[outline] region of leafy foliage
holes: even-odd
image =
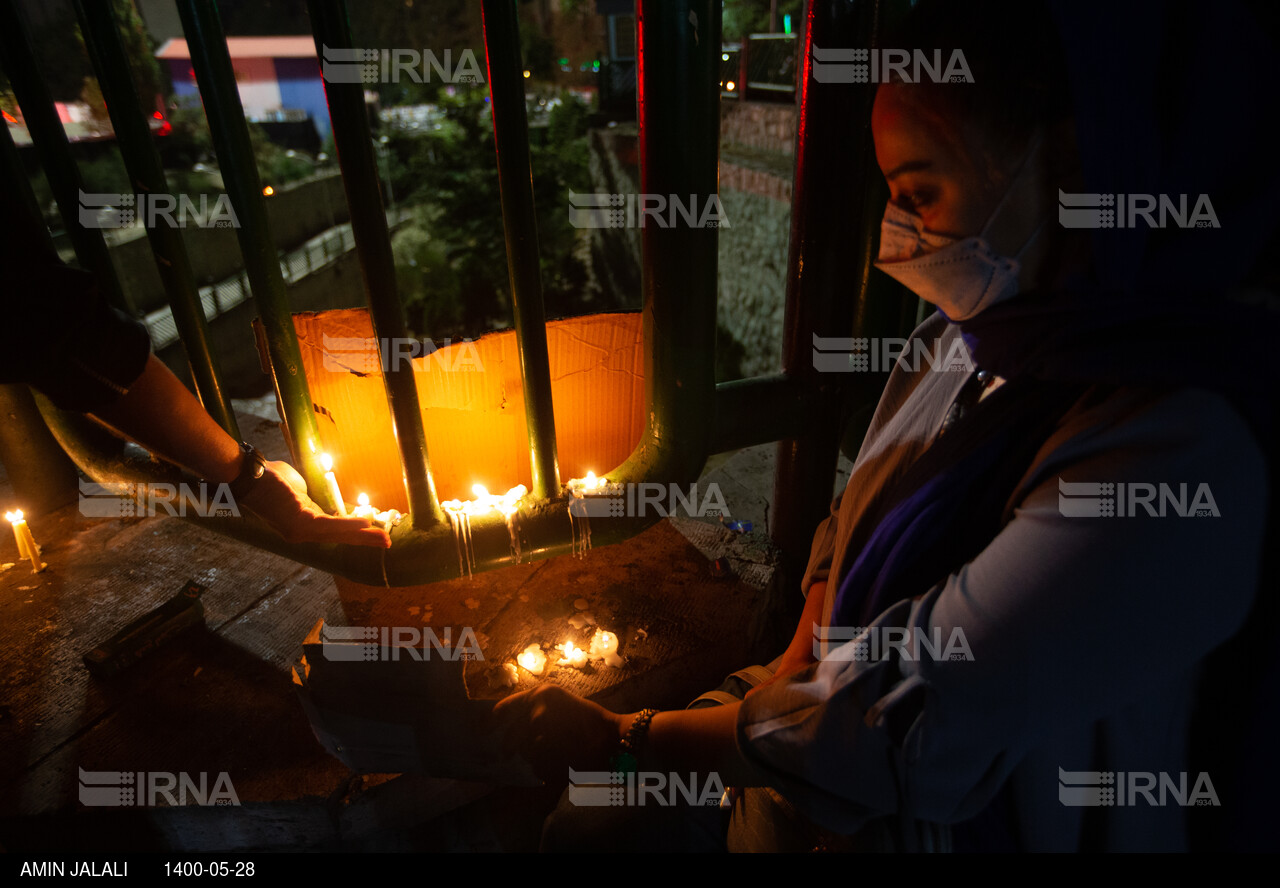
[[[398,233],[393,241],[403,302],[411,325],[418,334],[436,338],[475,335],[510,323],[512,310],[492,120],[486,100],[487,90],[474,89],[441,96],[437,126],[424,134],[390,134],[388,147],[396,159],[392,167],[393,190],[400,202],[421,205],[413,226]],[[549,316],[581,313],[587,276],[582,262],[576,257],[577,231],[569,223],[564,201],[570,181],[580,189],[587,180],[586,107],[567,95],[551,113],[544,144],[531,144],[532,177],[537,214],[543,294]]]

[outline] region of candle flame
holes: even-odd
[[[452,500],[442,503],[443,508],[452,512],[462,512],[471,517],[480,516],[496,509],[508,518],[518,510],[520,501],[529,492],[524,485],[519,485],[509,490],[502,496],[490,494],[485,486],[477,483],[471,489],[476,498],[468,501]]]
[[[5,518],[15,525],[23,520],[23,512],[20,510],[16,510],[12,512],[5,512]]]
[[[531,644],[518,654],[516,659],[519,665],[535,675],[539,675],[543,672],[547,659],[537,644]]]
[[[584,480],[584,489],[592,490],[596,488],[598,484],[598,480],[594,472],[590,471],[589,470]]]
[[[357,501],[358,505],[362,507],[368,507],[370,504],[370,499],[367,494],[362,492],[358,494]]]
[[[326,473],[332,471],[333,467],[333,460],[331,456],[325,452],[320,455],[320,461],[323,469]]]

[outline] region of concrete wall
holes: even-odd
[[[780,367],[795,135],[795,112],[792,106],[724,101],[722,107],[719,195],[729,225],[718,230],[718,321],[746,351],[740,367],[745,377],[776,372]],[[606,293],[626,294],[637,307],[640,303],[641,228],[591,230],[593,275]],[[622,125],[590,133],[592,188],[599,193],[636,193],[640,190],[634,125]]]
[[[340,176],[336,173],[281,187],[266,201],[272,236],[279,250],[291,249],[318,233],[348,220],[348,210]],[[111,246],[112,261],[124,291],[139,310],[147,312],[163,307],[167,302],[145,232],[135,228]],[[229,228],[185,228],[183,234],[197,283],[203,285],[222,280],[238,272],[243,266],[236,230]]]
[[[256,397],[271,389],[270,377],[262,368],[251,324],[258,314],[255,302],[248,300],[219,316],[210,325],[211,347],[218,360],[225,386],[231,397]],[[355,251],[350,251],[328,266],[302,278],[287,288],[292,312],[314,311],[356,307],[366,304],[365,294],[359,262]],[[191,384],[187,355],[179,342],[159,351],[158,357],[189,385]]]
[[[738,100],[721,100],[721,144],[738,146],[766,151],[789,157],[794,155],[796,132],[796,110],[793,104],[746,102]]]

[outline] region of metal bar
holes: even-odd
[[[808,557],[813,531],[829,510],[844,410],[844,380],[817,372],[812,361],[812,336],[846,336],[854,327],[855,303],[859,318],[865,320],[867,287],[877,226],[869,224],[876,183],[869,120],[876,85],[815,83],[811,75],[811,47],[873,47],[880,11],[880,0],[816,0],[809,4],[800,62],[798,128],[782,356],[783,372],[817,397],[817,407],[809,412],[800,435],[779,442],[771,526],[774,539],[794,566]],[[849,207],[855,207],[860,224],[851,235],[847,225],[833,223],[849,217]]]
[[[524,398],[532,478],[532,494],[539,500],[560,495],[556,434],[540,268],[538,232],[534,201],[516,0],[484,0],[482,7],[488,71],[511,294]]]
[[[711,415],[711,436],[708,447],[708,453],[721,453],[779,440],[795,434],[804,427],[805,416],[813,407],[816,399],[793,379],[780,373],[725,382],[716,386],[713,411]]]
[[[103,234],[99,229],[90,229],[81,224],[79,214],[83,183],[72,155],[69,141],[58,117],[53,99],[39,72],[26,27],[17,9],[16,0],[4,0],[0,5],[0,60],[20,105],[28,129],[41,158],[42,164],[78,261],[83,268],[93,273],[98,288],[108,303],[133,316],[137,313],[119,284]]]
[[[74,1],[88,53],[106,103],[125,166],[142,205],[138,208],[182,344],[186,351],[196,392],[207,413],[235,439],[241,438],[235,415],[222,383],[217,359],[211,347],[208,325],[181,229],[175,226],[171,213],[166,224],[150,209],[156,197],[172,200],[160,158],[152,140],[147,119],[142,115],[128,60],[122,44],[111,3]]]
[[[365,584],[380,586],[407,586],[467,576],[469,572],[460,560],[457,540],[450,523],[439,523],[426,528],[400,526],[392,530],[394,545],[388,549],[309,543],[288,543],[265,523],[248,513],[241,517],[204,516],[196,502],[185,499],[181,501],[186,519],[203,527],[304,564]],[[196,485],[196,480],[168,463],[137,457],[118,439],[101,432],[100,428],[81,415],[59,410],[38,394],[36,400],[56,440],[85,472],[99,483],[168,484],[184,499]],[[521,561],[528,562],[571,553],[575,548],[564,500],[553,502],[537,502],[520,512],[513,526],[520,539]],[[470,571],[479,572],[515,564],[510,530],[501,514],[472,518],[470,533]],[[592,545],[599,546],[625,541],[661,520],[661,510],[649,509],[645,516],[597,519],[591,528]]]
[[[325,89],[334,139],[351,216],[351,224],[367,291],[370,311],[382,358],[383,378],[402,464],[409,505],[415,526],[424,527],[444,520],[429,467],[427,446],[412,364],[400,360],[398,344],[410,340],[399,297],[387,223],[381,197],[375,157],[362,84],[325,80]],[[317,53],[323,59],[327,49],[352,50],[352,42],[345,4],[339,0],[307,0]]]
[[[76,499],[78,491],[76,467],[54,440],[37,408],[30,389],[24,384],[2,384],[0,388],[0,461],[4,466],[12,485],[15,504],[28,514],[44,514]]]
[[[648,219],[642,230],[643,333],[645,344],[646,431],[627,463],[607,476],[612,480],[662,480],[677,482],[695,479],[705,462],[715,387],[714,368],[717,285],[717,228],[692,226],[672,210],[670,224],[661,226]],[[638,111],[642,201],[693,202],[698,220],[715,221],[707,211],[720,206],[717,191],[719,126],[720,3],[713,0],[638,0]]]
[[[286,285],[282,276],[238,88],[216,5],[212,0],[176,0],[223,181],[239,223],[237,236],[267,344],[275,386],[282,409],[294,461],[307,483],[310,498],[332,513],[337,507],[324,483],[324,472],[315,451],[319,443],[319,433],[289,305]]]
[[[7,125],[0,127],[0,174],[5,194],[14,197],[24,205],[26,214],[39,223],[37,235],[47,249],[50,256],[56,256],[56,249],[52,237],[43,222],[43,214],[28,179],[25,166],[22,161]]]

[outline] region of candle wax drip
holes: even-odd
[[[591,535],[590,522],[583,500],[575,497],[570,499],[568,505],[568,511],[571,527],[571,552],[580,559],[585,558],[586,553],[591,547]]]
[[[516,564],[521,563],[522,557],[522,552],[516,519],[517,513],[513,512],[505,515],[505,520],[510,537],[512,553]]]
[[[460,576],[465,575],[468,579],[472,578],[474,562],[474,552],[471,532],[470,515],[463,511],[457,510],[448,510],[447,513],[451,523],[459,556]]]

